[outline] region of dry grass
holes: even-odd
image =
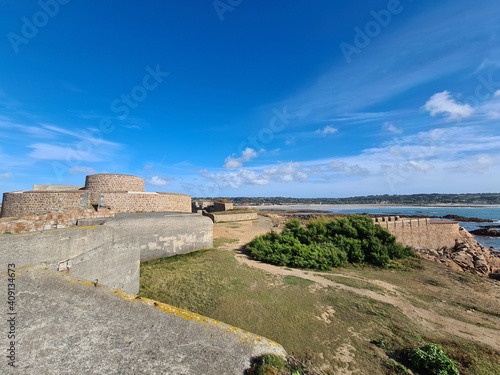
[[[232,251],[207,250],[143,263],[141,267],[141,295],[202,314],[266,337],[282,344],[288,353],[300,358],[309,358],[326,373],[395,374],[397,369],[388,365],[388,355],[392,355],[403,348],[433,342],[441,344],[451,357],[462,364],[460,368],[462,374],[500,374],[500,354],[495,350],[442,333],[425,330],[419,323],[411,320],[394,306],[330,287],[326,288],[297,277],[273,275],[237,262]],[[358,288],[378,291],[386,283],[395,285],[402,294],[437,312],[479,324],[486,324],[498,330],[500,323],[497,315],[499,299],[498,283],[472,276],[459,274],[429,262],[423,262],[422,269],[382,270],[370,267],[339,269],[335,270],[326,278]],[[478,307],[473,314],[468,312],[464,304]],[[384,349],[377,344],[383,341]]]

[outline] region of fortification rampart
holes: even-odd
[[[380,225],[396,237],[399,242],[406,246],[410,246],[416,249],[440,249],[444,247],[451,248],[455,246],[456,240],[460,238],[459,229],[459,223],[445,220],[434,221],[429,219],[402,219],[398,217],[382,217],[373,219],[375,223]]]
[[[213,247],[213,225],[210,219],[197,214],[147,213],[145,214],[119,214],[112,218],[107,218],[99,225],[77,227],[22,234],[0,235],[0,259],[5,270],[8,264],[14,264],[18,267],[33,265],[40,265],[56,271],[67,273],[83,279],[93,281],[97,280],[101,284],[135,293],[139,291],[139,260],[147,260],[180,254],[204,247]],[[85,220],[95,219],[80,219],[79,223],[85,224]]]
[[[94,205],[98,205],[98,197],[100,193],[105,206],[116,212],[135,212],[139,211],[146,212],[151,212],[155,211],[160,212],[164,211],[171,212],[182,212],[191,213],[191,197],[188,195],[172,193],[126,192],[112,191],[105,191],[98,193],[90,193],[90,204]]]
[[[58,192],[52,191],[28,191],[24,192],[17,192],[3,193],[3,200],[1,217],[21,217],[33,214],[41,214],[53,212],[62,212],[74,210],[82,208],[81,201],[81,197],[82,191],[62,191]]]
[[[68,190],[58,191],[48,190],[26,191],[4,193],[2,209],[0,217],[20,217],[50,213],[61,213],[81,209],[92,208],[96,209],[102,206],[117,212],[135,212],[139,211],[146,212],[192,212],[191,199],[188,195],[173,193],[161,193],[145,192],[143,179],[134,176],[114,174],[87,175],[85,188],[78,190]]]
[[[28,232],[43,231],[68,228],[76,226],[79,220],[86,219],[91,219],[108,218],[114,216],[114,212],[109,210],[104,210],[94,211],[93,209],[83,210],[78,209],[78,210],[67,211],[63,213],[55,213],[36,215],[32,215],[17,219],[8,218],[0,218],[0,234],[8,233],[12,234],[16,234]]]

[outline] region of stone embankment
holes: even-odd
[[[491,278],[500,280],[500,253],[488,249],[481,245],[475,240],[473,235],[460,226],[458,236],[453,247],[445,247],[438,249],[420,249],[416,251],[418,255],[426,259],[440,262],[454,269],[484,276],[488,276]]]

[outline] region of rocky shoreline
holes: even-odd
[[[441,263],[453,269],[495,279],[500,281],[500,253],[487,248],[476,241],[473,234],[462,227],[459,228],[459,237],[456,241],[455,246],[451,248],[431,249],[422,249],[416,250],[416,254],[422,258]],[[267,214],[276,221],[274,226],[280,228],[287,221],[293,218],[299,218],[304,225],[309,219],[320,217],[343,217],[348,214],[336,214],[332,213],[326,214],[313,213],[305,214],[296,213],[290,214],[274,214]],[[374,217],[377,215],[367,215]],[[493,227],[497,226],[489,226],[488,228]]]
[[[417,254],[423,258],[435,261],[440,262],[453,269],[489,277],[493,279],[500,280],[500,254],[484,247],[476,241],[471,233],[461,227],[460,230],[460,237],[453,248],[444,248],[437,250],[429,249],[421,250],[417,250]]]
[[[493,228],[500,228],[500,226],[486,226],[476,230],[470,231],[473,235],[485,236],[490,237],[500,237],[500,230],[492,229]]]

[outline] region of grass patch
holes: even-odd
[[[360,289],[364,289],[373,291],[380,292],[384,291],[384,289],[376,285],[366,281],[347,277],[335,276],[324,274],[316,274],[316,275],[337,283],[356,288]]]
[[[308,358],[309,362],[331,374],[347,372],[381,375],[388,374],[404,374],[404,364],[393,356],[406,348],[420,347],[429,342],[439,344],[451,359],[459,364],[458,369],[462,375],[473,375],[500,374],[500,353],[490,348],[472,343],[442,332],[429,332],[407,317],[396,307],[354,293],[333,288],[318,288],[312,293],[310,286],[312,282],[301,278],[276,276],[238,263],[231,252],[212,250],[202,250],[187,254],[141,263],[140,295],[201,314],[279,342],[294,358]],[[487,280],[473,279],[464,290],[460,281],[454,279],[455,273],[436,264],[424,262],[425,268],[406,271],[382,269],[374,267],[351,267],[341,272],[396,285],[404,291],[405,296],[420,299],[414,295],[435,296],[434,300],[446,299],[449,316],[464,309],[451,303],[456,300],[483,306],[490,311],[496,311],[494,301],[498,290],[497,285]],[[361,280],[352,287],[366,289],[379,287]],[[444,288],[428,284],[425,280],[433,280],[445,284]],[[438,310],[433,302],[429,302],[427,307]],[[338,277],[344,281],[351,279]]]
[[[226,238],[223,237],[219,238],[214,238],[213,242],[213,246],[214,248],[218,248],[223,246],[227,244],[235,243],[239,241],[238,239]]]
[[[312,282],[299,278],[287,278],[283,284],[281,276],[276,276],[239,264],[232,253],[213,250],[198,252],[141,263],[140,295],[198,313],[263,336],[282,344],[289,354],[299,357],[310,356],[311,361],[331,369],[344,368],[345,361],[336,353],[346,345],[357,360],[349,366],[360,368],[376,368],[375,374],[382,374],[383,368],[382,357],[374,364],[374,353],[367,339],[344,334],[350,329],[371,336],[380,333],[389,334],[384,321],[390,317],[402,325],[410,324],[409,320],[396,308],[349,292],[323,288],[313,293],[308,289]]]
[[[285,284],[290,285],[313,285],[316,283],[313,281],[302,278],[293,276],[284,276],[283,280]]]
[[[439,281],[431,279],[429,279],[424,281],[425,283],[430,285],[443,288],[444,287],[446,287],[447,286],[443,283]]]

